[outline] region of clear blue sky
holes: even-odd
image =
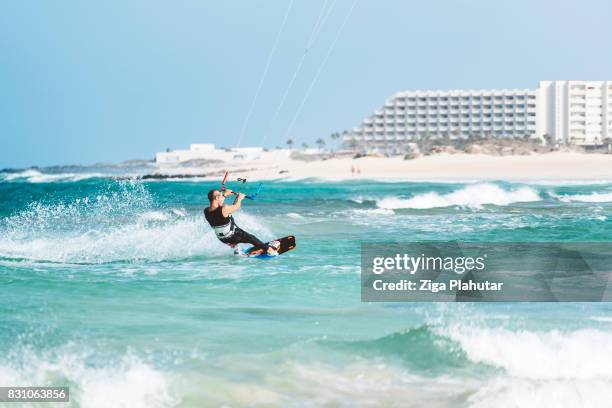
[[[157,150],[186,147],[191,142],[208,142],[230,147],[236,144],[289,2],[268,0],[222,1],[21,1],[0,1],[0,167],[104,162],[153,157]],[[359,0],[290,134],[299,145],[357,125],[395,91],[421,89],[533,88],[541,79],[612,79],[612,2],[607,0],[537,1],[446,0],[442,1]],[[287,129],[354,0],[338,0],[308,55],[278,118],[273,121],[274,112],[305,49],[306,43],[325,0],[295,0],[246,130],[241,146],[260,145],[265,138],[268,146],[285,145]]]

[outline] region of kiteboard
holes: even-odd
[[[253,247],[248,248],[239,255],[246,256],[252,258],[257,258],[264,259],[275,258],[275,257],[291,250],[295,249],[296,245],[295,236],[287,236],[268,242],[267,244],[273,247],[277,250],[277,255],[269,255],[265,252],[257,254],[251,254],[255,248]]]

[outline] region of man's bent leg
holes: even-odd
[[[243,230],[239,230],[240,236],[240,242],[244,243],[248,243],[253,245],[255,249],[260,249],[264,251],[267,251],[270,246],[267,244],[263,242],[253,235]]]

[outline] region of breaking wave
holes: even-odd
[[[496,185],[495,184],[483,184],[471,185],[447,194],[440,194],[436,192],[431,192],[417,195],[408,199],[403,199],[395,197],[388,197],[377,201],[377,207],[385,209],[425,209],[457,206],[477,209],[481,208],[485,205],[494,205],[501,206],[519,202],[532,202],[541,200],[539,193],[531,187],[521,187],[517,189],[508,191]]]
[[[87,173],[43,173],[34,169],[30,169],[12,173],[0,173],[0,180],[7,182],[13,182],[17,181],[22,182],[38,183],[61,182],[74,182],[92,178],[98,178],[107,177],[108,175],[99,172]]]
[[[89,354],[68,345],[52,355],[37,355],[27,348],[11,359],[0,364],[0,384],[46,384],[57,382],[70,385],[70,400],[78,402],[78,406],[86,408],[117,407],[132,408],[167,407],[174,406],[180,401],[172,391],[171,376],[130,354],[126,354],[116,362],[109,361],[102,365],[88,362]]]

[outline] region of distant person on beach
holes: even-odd
[[[232,205],[223,205],[225,198],[233,193],[231,189],[226,189],[222,192],[218,190],[214,189],[209,191],[208,196],[210,206],[204,209],[204,214],[206,219],[215,232],[216,235],[219,240],[233,248],[240,243],[247,243],[252,244],[257,252],[251,252],[251,255],[265,252],[269,255],[276,255],[276,250],[253,235],[243,230],[237,226],[231,214],[235,212],[241,208],[241,203],[245,196],[243,193],[237,193],[237,197]]]
[[[351,175],[354,176],[355,172],[355,167],[353,164],[351,167]]]

